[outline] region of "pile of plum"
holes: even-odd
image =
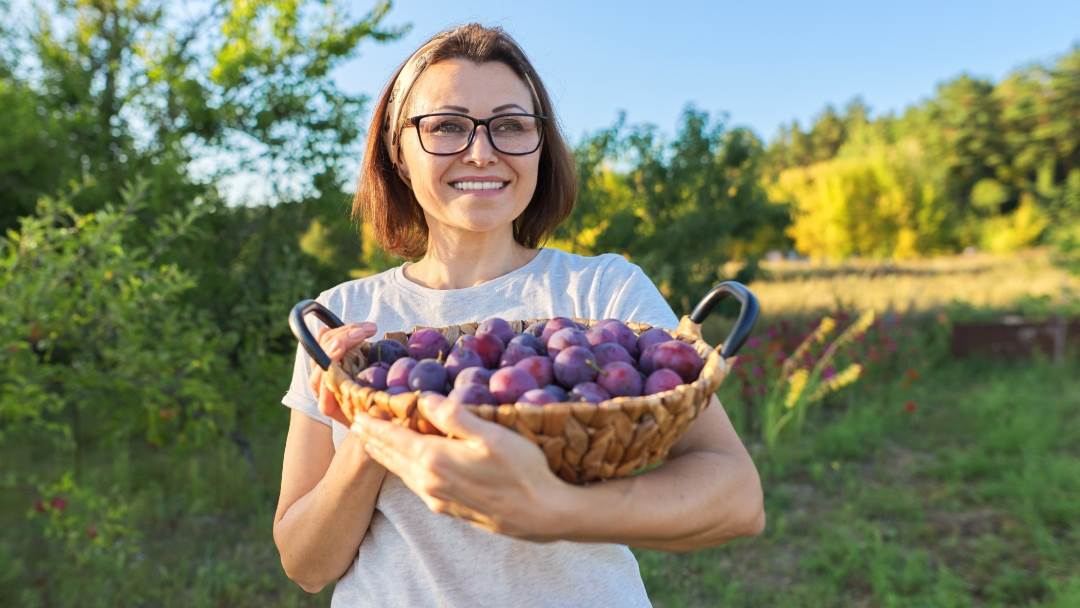
[[[438,393],[463,404],[541,404],[582,401],[597,403],[618,396],[641,396],[665,391],[697,379],[704,362],[694,348],[657,327],[644,331],[640,336],[617,319],[606,319],[588,329],[568,318],[557,317],[531,324],[521,333],[515,333],[508,321],[495,317],[481,322],[474,335],[462,335],[452,347],[444,335],[435,329],[419,329],[409,337],[407,345],[392,339],[379,340],[367,348],[371,363],[356,376],[359,384],[394,394],[415,391]]]

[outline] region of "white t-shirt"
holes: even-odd
[[[569,542],[533,543],[481,530],[451,516],[433,513],[398,477],[387,473],[368,529],[353,563],[334,588],[332,606],[366,607],[425,606],[479,607],[572,606],[634,607],[650,605],[634,556],[625,545]],[[507,274],[475,286],[461,289],[439,290],[423,287],[405,278],[401,266],[363,279],[348,281],[321,293],[317,299],[346,323],[369,321],[376,323],[379,332],[410,331],[417,325],[441,327],[499,316],[508,320],[564,316],[596,319],[615,318],[675,329],[677,316],[641,269],[616,253],[587,257],[543,247],[531,262]],[[314,361],[298,346],[292,382],[282,402],[332,427],[334,446],[339,445],[349,429],[321,414],[307,381]],[[314,334],[321,323],[309,314],[305,321]]]

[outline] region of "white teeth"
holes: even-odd
[[[451,185],[456,189],[461,190],[497,190],[502,188],[509,182],[458,182]]]

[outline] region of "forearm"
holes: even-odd
[[[718,545],[738,537],[759,534],[765,525],[760,479],[748,455],[706,451],[693,451],[668,461],[661,467],[637,476],[582,487],[567,486],[565,496],[559,497],[564,509],[559,516],[559,538],[582,542],[609,542],[665,551],[685,551]]]
[[[352,562],[370,523],[376,501],[386,470],[364,452],[362,439],[350,432],[338,448],[322,480],[309,492],[294,503],[274,525],[274,536],[286,574],[307,591],[314,593],[341,576]]]

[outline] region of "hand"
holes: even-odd
[[[375,334],[377,330],[376,324],[369,322],[347,324],[336,328],[322,327],[319,332],[318,339],[320,345],[332,361],[340,361],[347,351]],[[332,392],[325,387],[322,381],[323,369],[315,365],[309,377],[309,385],[313,394],[317,395],[319,411],[346,426],[350,425]]]
[[[429,396],[420,399],[421,414],[451,438],[417,433],[399,425],[361,413],[352,428],[364,438],[366,451],[384,467],[398,476],[433,512],[453,515],[483,529],[533,541],[559,540],[558,523],[566,520],[559,514],[568,511],[568,485],[552,473],[541,450],[525,438],[497,424],[488,422],[472,414],[462,405],[438,396]]]

